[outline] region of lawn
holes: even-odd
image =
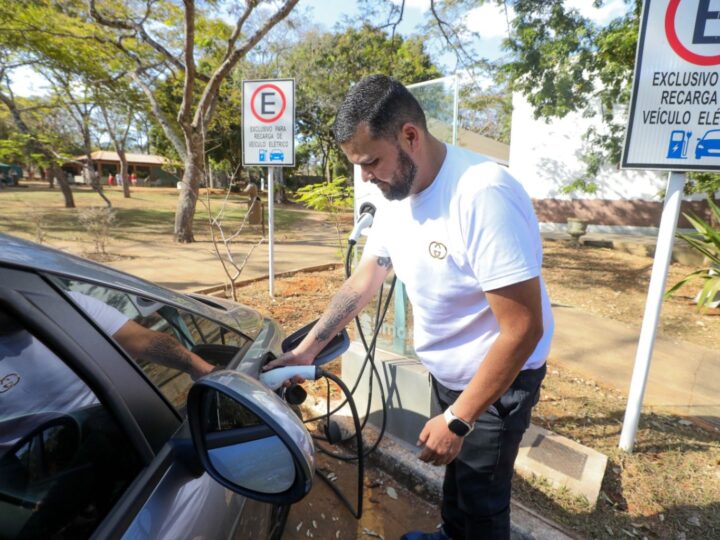
[[[76,208],[66,210],[60,189],[49,189],[45,183],[23,183],[25,187],[0,190],[0,231],[31,239],[43,237],[47,240],[76,240],[86,234],[78,220],[78,214],[84,209],[106,205],[100,196],[87,186],[77,185],[72,187]],[[111,201],[116,215],[111,237],[124,240],[152,235],[171,236],[173,232],[175,209],[178,198],[178,190],[170,188],[133,188],[129,199],[124,198],[120,187],[105,187],[104,192]],[[247,209],[247,196],[233,193],[226,201],[223,223],[229,231],[240,225]],[[275,229],[281,232],[291,231],[305,218],[304,214],[287,208],[276,207],[274,215]],[[200,239],[208,235],[208,215],[206,192],[202,190],[195,215],[193,230]],[[210,207],[214,215],[223,207],[225,195],[219,191],[210,195]]]

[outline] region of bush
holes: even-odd
[[[109,238],[111,229],[116,220],[116,212],[112,208],[104,207],[91,207],[80,211],[78,218],[81,225],[91,237],[95,246],[95,253],[106,255],[106,248]]]

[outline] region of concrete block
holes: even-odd
[[[607,456],[587,447],[532,424],[523,437],[514,469],[522,474],[542,476],[556,487],[564,487],[576,495],[584,496],[593,508],[596,504],[607,463]]]

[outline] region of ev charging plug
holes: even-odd
[[[376,209],[374,205],[366,202],[361,206],[358,219],[348,239],[348,242],[351,246],[356,244],[362,231],[366,228],[372,226],[374,216]]]
[[[300,366],[296,365],[294,366],[286,366],[269,370],[260,374],[259,379],[263,384],[272,390],[279,388],[286,381],[291,379],[295,376],[299,376],[307,380],[316,380],[320,375],[320,368],[314,365],[304,365]]]

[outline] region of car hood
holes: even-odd
[[[153,283],[104,265],[45,246],[0,233],[0,263],[13,266],[72,279],[77,279],[104,286],[118,288],[150,299],[167,303],[182,309],[190,310],[238,330],[248,337],[254,340],[263,327],[263,317],[255,310],[241,304],[213,297],[203,297],[199,295],[189,295],[170,290]]]

